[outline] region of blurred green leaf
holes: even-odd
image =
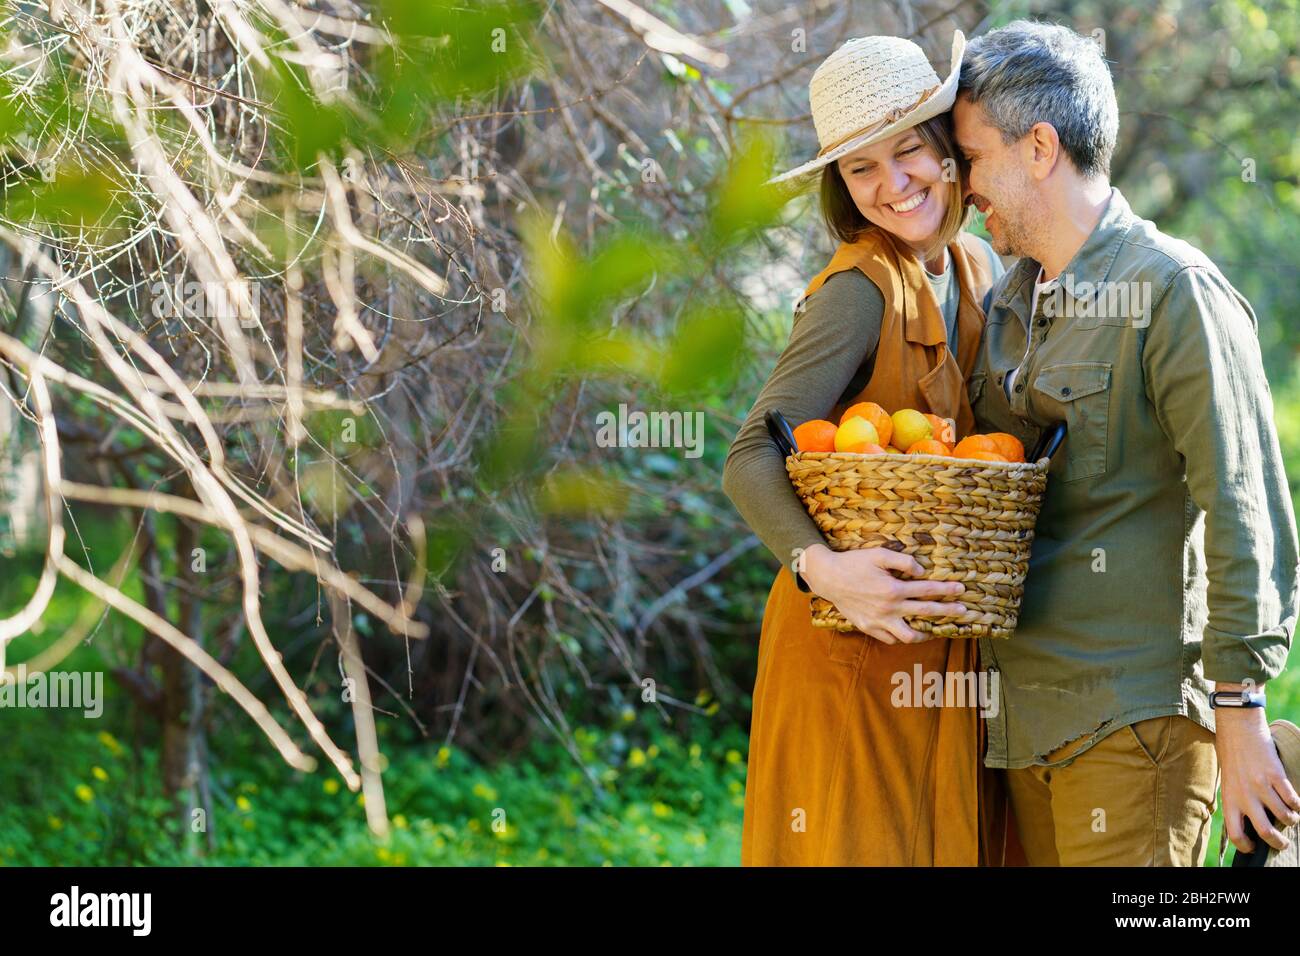
[[[437,580],[458,563],[468,552],[474,540],[475,535],[468,518],[462,521],[455,521],[443,518],[433,525],[426,535],[428,571],[431,580]]]
[[[687,394],[711,388],[724,388],[733,380],[739,355],[744,345],[744,317],[734,306],[719,306],[712,308],[704,307],[687,313],[680,322],[660,375],[660,386],[670,393]]]
[[[330,458],[311,462],[301,467],[297,475],[302,499],[309,507],[325,520],[331,522],[342,516],[351,507],[352,499],[349,488],[350,481],[343,469]]]
[[[530,466],[539,466],[545,452],[540,443],[540,418],[546,403],[529,390],[527,381],[507,387],[502,398],[503,407],[507,409],[506,417],[475,452],[474,459],[479,462],[478,477],[486,489],[493,490],[503,488],[526,472]]]
[[[551,515],[600,515],[610,517],[621,515],[626,511],[631,491],[627,484],[598,469],[580,468],[575,466],[559,470],[550,475],[537,491],[536,504],[541,513]]]
[[[306,415],[304,425],[320,444],[339,457],[345,457],[363,448],[376,448],[385,441],[382,431],[370,413],[357,413],[347,409],[330,408],[311,411]]]
[[[724,247],[741,240],[772,223],[789,197],[789,191],[765,184],[772,173],[776,154],[771,136],[754,133],[741,143],[733,157],[726,178],[717,190],[708,236],[713,246]]]
[[[588,258],[579,256],[567,235],[562,230],[553,237],[543,218],[534,216],[522,225],[538,306],[539,326],[535,334],[530,373],[541,384],[562,371],[601,371],[620,370],[636,374],[650,374],[654,361],[654,349],[649,340],[632,330],[612,329],[612,311],[622,300],[647,288],[660,271],[674,269],[681,253],[664,238],[625,230],[608,239]]]
[[[71,166],[66,164],[57,170],[49,182],[29,180],[9,191],[5,203],[5,214],[16,220],[38,222],[57,229],[78,229],[90,227],[109,228],[124,210],[125,187],[108,172],[98,167]]]
[[[533,2],[479,2],[467,5],[463,0],[380,0],[380,18],[398,38],[395,46],[381,52],[377,65],[379,88],[387,91],[387,109],[383,110],[384,122],[390,129],[399,129],[402,117],[426,104],[480,96],[525,73],[530,63],[528,45],[542,10]]]
[[[264,93],[279,114],[278,121],[282,126],[282,146],[294,169],[304,171],[315,166],[321,153],[336,161],[341,159],[346,141],[362,139],[357,134],[363,125],[361,119],[341,102],[321,103],[314,94],[303,68],[273,57],[271,70],[263,73]]]

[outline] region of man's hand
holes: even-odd
[[[1216,749],[1222,772],[1222,794],[1224,825],[1231,843],[1241,852],[1252,852],[1255,843],[1245,834],[1244,819],[1249,817],[1257,834],[1268,844],[1278,850],[1285,850],[1290,844],[1269,820],[1268,811],[1287,828],[1300,821],[1300,796],[1288,779],[1269,732],[1263,708],[1239,708],[1219,707],[1215,709],[1216,729]],[[1240,689],[1240,685],[1218,683],[1217,690]]]

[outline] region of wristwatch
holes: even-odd
[[[1220,691],[1214,691],[1209,694],[1209,702],[1212,708],[1224,707],[1241,708],[1265,708],[1265,696],[1264,692]]]

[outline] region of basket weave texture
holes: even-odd
[[[1016,625],[1032,541],[1049,465],[1047,457],[1032,463],[987,462],[930,455],[863,454],[830,452],[798,452],[785,460],[795,491],[834,551],[884,547],[910,555],[926,570],[926,579],[963,582],[965,593],[951,600],[965,604],[968,612],[958,617],[904,618],[913,629],[945,637],[976,638],[1010,638]],[[844,631],[856,630],[829,601],[815,595],[812,599],[812,625]]]

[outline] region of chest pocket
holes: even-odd
[[[1071,481],[1100,476],[1107,470],[1108,422],[1111,374],[1111,363],[1087,362],[1055,365],[1042,368],[1033,383],[1037,398],[1038,411],[1046,418],[1065,420],[1068,430],[1064,448],[1065,462],[1059,474],[1062,480]]]

